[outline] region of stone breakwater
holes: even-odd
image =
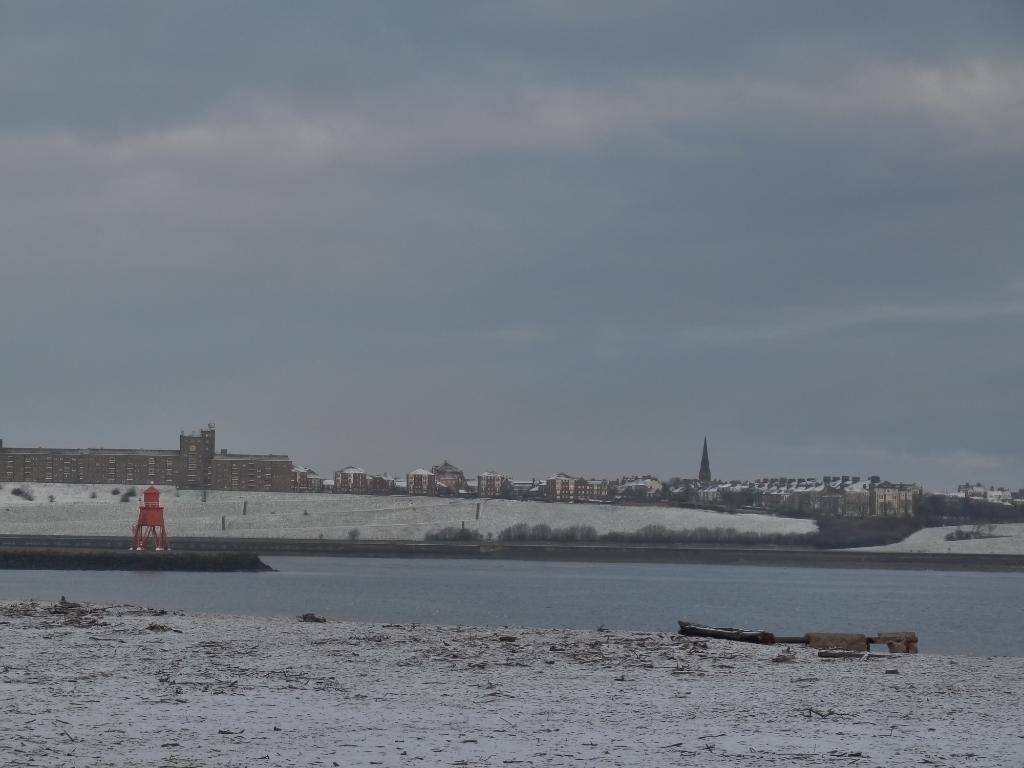
[[[0,546],[0,569],[91,570],[157,571],[254,572],[273,570],[254,553],[221,551],[148,551],[142,552],[126,551],[122,542],[118,549],[94,549],[51,547],[10,547]]]
[[[1011,766],[1024,764],[1024,659],[895,655],[880,659],[824,660],[808,649],[753,646],[667,634],[538,629],[361,624],[177,613],[134,607],[26,602],[0,605],[0,761],[7,766],[270,766],[457,765],[617,766],[962,765]]]

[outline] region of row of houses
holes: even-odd
[[[922,491],[918,485],[885,481],[878,476],[776,477],[739,481],[674,480],[670,488],[652,475],[628,476],[612,481],[558,472],[544,480],[516,481],[508,474],[488,470],[468,479],[463,471],[447,460],[428,469],[418,468],[399,480],[387,474],[373,475],[354,465],[335,471],[333,483],[318,489],[311,484],[308,489],[355,494],[386,494],[403,493],[415,496],[445,496],[452,495],[543,500],[560,503],[599,503],[614,500],[652,501],[661,499],[713,507],[724,506],[788,514],[857,517],[903,517],[912,515],[915,501]],[[979,498],[983,491],[980,486],[962,486],[959,492]],[[996,489],[986,489],[985,498],[996,500],[1003,497]]]
[[[921,490],[917,485],[882,481],[880,477],[836,476],[797,478],[778,477],[744,481],[721,482],[712,480],[706,439],[697,480],[673,480],[670,488],[651,475],[624,477],[614,481],[557,473],[543,480],[516,481],[508,474],[491,470],[471,477],[446,460],[428,469],[417,468],[401,479],[351,466],[336,471],[332,480],[325,479],[312,469],[294,464],[286,454],[232,453],[216,447],[215,425],[211,424],[195,433],[181,432],[177,449],[41,448],[10,448],[0,440],[0,482],[155,484],[202,489],[320,492],[360,494],[458,495],[497,498],[542,499],[561,503],[625,500],[649,501],[659,499],[716,506],[796,513],[864,517],[897,517],[910,515]],[[958,487],[956,497],[999,504],[1024,504],[1024,492],[967,483]]]
[[[358,467],[350,466],[337,471],[329,490],[339,493],[404,493],[417,496],[458,495],[498,498],[539,499],[563,503],[661,500],[793,514],[856,517],[904,517],[913,514],[915,501],[923,491],[915,484],[888,482],[874,476],[775,477],[725,482],[711,480],[705,442],[699,478],[686,480],[674,479],[670,488],[652,475],[628,476],[612,481],[558,472],[545,480],[515,481],[510,475],[492,471],[483,472],[473,479],[447,460],[426,470],[421,468],[408,473],[403,481],[385,475],[373,475]],[[961,486],[961,493],[975,496],[982,492],[980,487]],[[996,489],[987,489],[984,496],[995,500],[1003,498]]]
[[[381,494],[404,493],[416,496],[461,495],[476,495],[487,498],[512,497],[516,496],[511,477],[502,473],[491,471],[481,473],[474,480],[466,478],[463,471],[446,461],[427,470],[419,468],[410,472],[402,479],[395,478],[388,474],[373,474],[360,467],[349,466],[335,472],[333,485],[326,489],[336,493],[359,494]]]
[[[922,492],[919,485],[884,481],[878,476],[862,477],[843,475],[818,478],[765,478],[752,481],[733,481],[694,486],[684,485],[671,490],[672,497],[712,505],[723,505],[808,515],[813,514],[854,517],[901,517],[912,515],[915,500]]]
[[[662,482],[651,476],[633,476],[616,481],[557,473],[544,480],[515,481],[510,474],[489,470],[468,479],[463,471],[446,460],[428,470],[419,468],[410,472],[402,479],[385,474],[375,475],[358,466],[349,466],[335,471],[333,483],[323,484],[321,489],[337,493],[356,494],[381,494],[402,493],[420,496],[436,496],[459,495],[487,498],[532,499],[560,502],[603,502],[620,497],[649,499],[662,493]],[[305,490],[317,490],[311,483]]]
[[[983,501],[994,504],[1024,506],[1024,489],[1013,491],[1003,487],[987,486],[980,483],[967,483],[958,486],[956,493],[949,495],[974,501]]]
[[[372,474],[359,467],[349,466],[335,472],[333,483],[324,481],[313,471],[299,466],[293,468],[292,486],[293,490],[358,494],[406,494],[416,496],[465,496],[487,498],[529,499],[565,503],[668,500],[717,507],[744,508],[786,514],[852,517],[903,517],[911,515],[922,489],[915,484],[884,481],[878,476],[771,477],[745,481],[676,480],[670,488],[651,475],[629,476],[612,481],[557,473],[543,480],[516,481],[508,474],[488,470],[468,479],[461,469],[447,461],[428,469],[418,468],[402,478]],[[951,496],[1007,505],[1024,505],[1024,490],[1018,492],[975,484],[963,484]]]

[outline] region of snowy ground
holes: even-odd
[[[1024,554],[1024,524],[998,524],[990,526],[981,526],[977,529],[993,537],[952,541],[945,541],[946,535],[956,530],[958,526],[927,528],[914,533],[902,541],[890,545],[864,548],[869,551],[913,552],[972,554]],[[976,531],[976,526],[966,525],[958,527],[964,531]]]
[[[0,603],[0,759],[4,766],[505,766],[997,766],[1009,768],[1024,766],[1024,658],[905,656],[868,660],[821,660],[807,649],[795,648],[793,661],[773,663],[781,649],[717,641],[693,642],[668,634],[302,622],[284,619],[162,613],[125,607],[98,609],[31,603]]]
[[[209,492],[205,503],[200,492],[161,488],[168,529],[172,536],[278,537],[344,539],[352,529],[359,529],[361,539],[422,540],[427,532],[449,526],[473,528],[494,535],[517,522],[555,526],[592,525],[600,534],[611,530],[632,531],[651,523],[675,529],[732,528],[742,532],[801,533],[815,530],[811,521],[754,514],[727,514],[704,510],[672,508],[482,500],[480,520],[476,519],[477,501],[425,497],[274,493]],[[9,493],[16,485],[6,484],[0,491],[0,534],[130,535],[130,527],[137,517],[138,497],[122,504],[109,485],[34,484],[29,486],[35,501],[27,501]]]

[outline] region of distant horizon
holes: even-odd
[[[217,429],[217,451],[227,448],[232,453],[259,453],[286,454],[295,466],[311,469],[323,478],[333,480],[334,473],[348,466],[360,467],[373,474],[389,474],[398,479],[419,468],[428,469],[448,461],[474,478],[481,473],[494,470],[510,476],[515,480],[532,479],[542,481],[560,472],[576,477],[607,479],[651,475],[664,482],[674,477],[689,480],[697,479],[700,461],[700,448],[696,460],[697,469],[688,475],[678,472],[661,473],[648,469],[622,472],[598,473],[587,471],[569,471],[559,468],[533,473],[517,473],[502,467],[487,465],[478,467],[447,456],[425,462],[412,463],[405,469],[388,468],[380,469],[362,462],[344,462],[330,468],[300,460],[289,451],[251,451],[245,447],[225,446],[221,443],[222,433],[216,422],[207,422]],[[800,473],[786,472],[755,473],[748,475],[720,475],[715,469],[715,457],[712,438],[707,437],[713,482],[750,481],[769,478],[814,479],[820,480],[824,477],[858,476],[863,480],[874,475],[891,482],[916,484],[931,493],[947,493],[955,491],[958,485],[972,483],[1017,491],[1024,487],[1024,480],[1017,485],[985,482],[977,478],[966,478],[952,482],[941,488],[927,486],[910,479],[889,475],[885,471]],[[51,445],[12,441],[4,434],[0,434],[1,447],[10,448],[94,449],[121,450],[151,449],[155,450],[174,449],[172,445],[149,444],[129,445],[121,443],[80,445]],[[174,435],[197,433],[199,428],[179,429]]]

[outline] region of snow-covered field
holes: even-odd
[[[871,551],[944,553],[971,554],[1024,554],[1024,524],[998,524],[990,526],[981,526],[980,530],[994,537],[951,541],[945,541],[946,535],[956,530],[956,526],[928,528],[916,532],[902,541],[893,544],[865,549]],[[959,526],[962,531],[974,531],[975,526]]]
[[[192,536],[267,537],[344,539],[355,528],[363,539],[398,540],[422,540],[427,532],[450,526],[464,526],[495,535],[515,523],[546,524],[555,527],[590,524],[599,532],[632,531],[652,523],[674,529],[731,528],[741,532],[802,533],[816,530],[812,521],[753,514],[725,514],[712,511],[672,508],[485,500],[480,502],[480,520],[476,519],[477,501],[425,497],[274,493],[209,492],[205,503],[200,492],[161,488],[167,526],[171,535]],[[128,535],[137,516],[138,496],[123,504],[108,485],[32,484],[29,488],[35,499],[30,502],[9,493],[15,486],[7,483],[0,491],[0,534]]]
[[[183,614],[125,607],[101,608],[29,603],[0,603],[0,763],[6,766],[406,766],[886,766],[1021,766],[1024,762],[1024,658],[982,658],[902,655],[878,659],[823,660],[804,647],[793,648],[792,660],[774,663],[779,647],[688,640],[671,634],[300,622],[295,619]]]

